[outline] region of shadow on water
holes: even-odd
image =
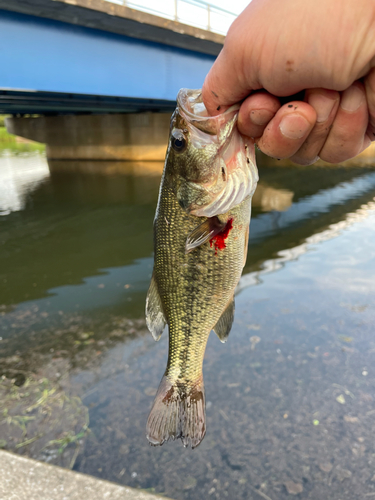
[[[312,498],[352,499],[375,493],[372,464],[375,451],[373,437],[375,427],[373,358],[375,350],[372,328],[374,317],[374,274],[375,172],[368,168],[260,167],[260,184],[254,197],[248,258],[236,299],[236,320],[227,345],[210,336],[204,366],[207,403],[207,436],[197,451],[184,450],[179,442],[151,449],[145,440],[145,422],[167,358],[167,334],[156,344],[146,330],[143,310],[152,267],[152,228],[162,164],[83,162],[53,162],[50,172],[43,156],[0,157],[0,317],[0,447],[121,483],[163,493],[175,499],[222,498],[263,498],[277,500],[302,492],[304,498]]]

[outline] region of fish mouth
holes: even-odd
[[[188,123],[197,129],[211,136],[217,136],[216,142],[221,143],[225,139],[223,135],[228,133],[227,128],[233,129],[234,124],[230,127],[230,123],[236,116],[241,105],[237,104],[233,105],[224,112],[215,116],[210,116],[207,111],[203,102],[202,97],[201,89],[196,89],[192,90],[182,88],[177,95],[177,102],[180,114],[185,118]],[[229,125],[226,129],[225,125]]]

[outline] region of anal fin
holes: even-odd
[[[187,238],[185,248],[185,252],[188,253],[207,242],[211,239],[218,235],[226,226],[226,222],[221,222],[217,216],[209,218],[192,231]]]
[[[233,322],[234,318],[234,311],[235,309],[234,296],[229,302],[226,308],[213,329],[223,344],[227,341]]]
[[[150,286],[147,294],[146,303],[146,324],[156,342],[159,340],[167,323],[163,309],[161,300],[154,276],[152,276]]]

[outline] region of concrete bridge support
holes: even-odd
[[[13,117],[5,119],[8,132],[25,138],[46,144],[46,152],[49,160],[105,160],[164,161],[168,138],[171,113],[147,113],[127,114],[70,115],[29,118],[21,118]]]

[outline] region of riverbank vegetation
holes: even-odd
[[[0,115],[0,155],[8,151],[9,151],[15,154],[24,153],[34,152],[36,151],[41,152],[45,152],[45,145],[40,143],[28,140],[8,133],[5,126],[5,121],[6,115]]]

